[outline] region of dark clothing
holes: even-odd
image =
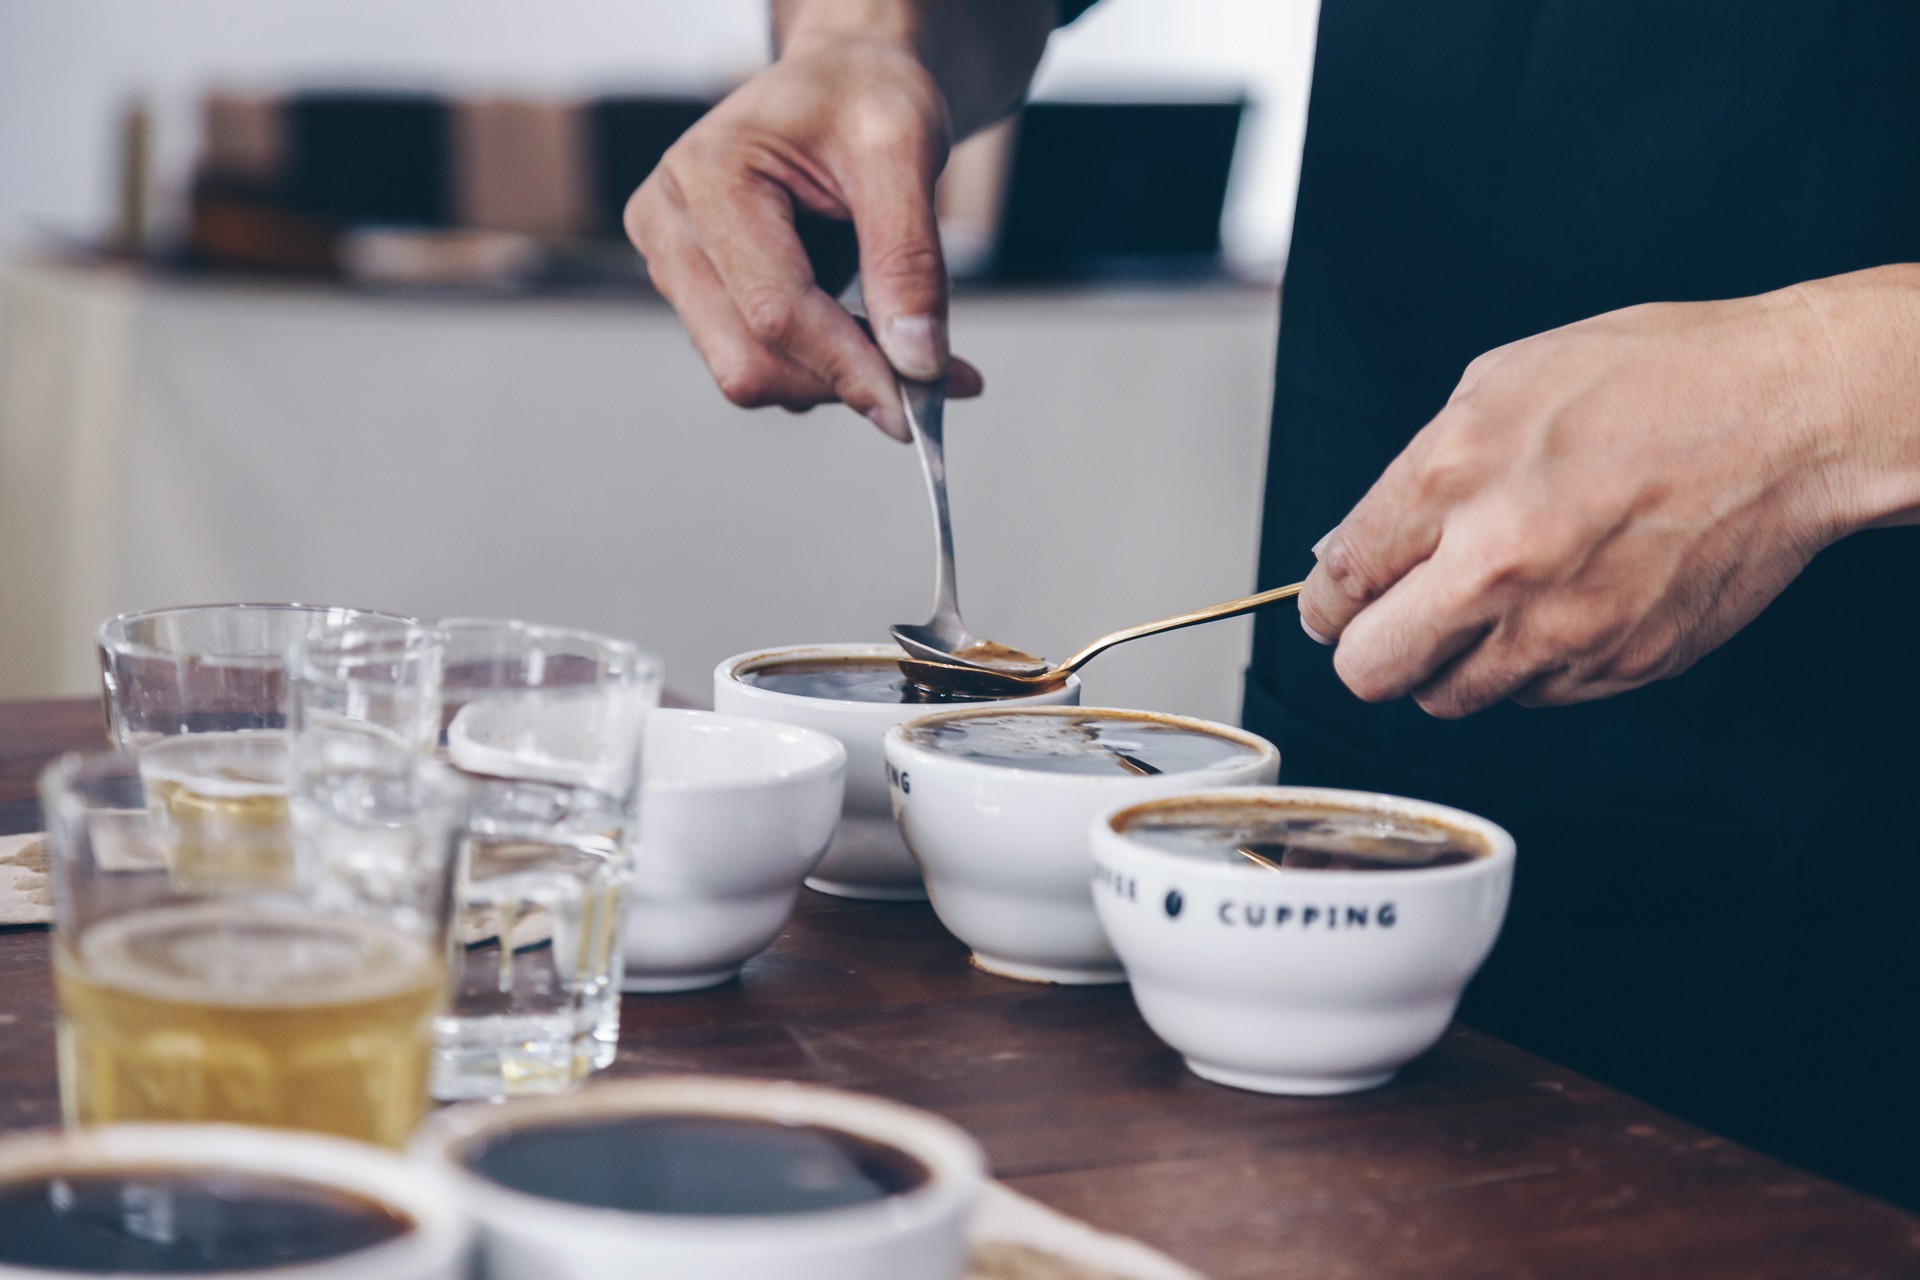
[[[1920,789],[1915,590],[1920,530],[1857,535],[1827,551],[1754,623],[1682,677],[1599,703],[1547,711],[1501,706],[1456,723],[1430,719],[1409,701],[1368,707],[1347,692],[1289,611],[1262,616],[1247,684],[1245,722],[1282,747],[1284,781],[1386,790],[1457,804],[1507,825],[1522,850],[1506,934],[1462,1009],[1462,1018],[1740,1140],[1920,1207],[1920,1109],[1906,1080],[1919,965],[1906,922],[1920,888],[1920,841],[1907,808]],[[1450,0],[1443,4],[1324,0],[1296,223],[1284,289],[1261,566],[1262,586],[1296,580],[1311,566],[1310,546],[1339,520],[1446,397],[1474,355],[1520,337],[1635,302],[1735,297],[1859,268],[1920,259],[1920,4],[1811,0]]]

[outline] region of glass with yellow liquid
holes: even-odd
[[[466,811],[466,787],[449,768],[371,739],[305,768],[277,797],[282,817],[277,825],[257,810],[207,816],[205,779],[128,754],[64,758],[41,779],[55,895],[55,969],[62,1101],[68,1122],[213,1121],[311,1129],[399,1147],[425,1112],[434,1020],[445,1004],[454,857]],[[277,856],[264,864],[254,855],[277,841]]]

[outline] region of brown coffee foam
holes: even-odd
[[[1231,741],[1263,755],[1270,745],[1267,741],[1245,730],[1179,715],[1141,710],[1070,705],[1038,706],[1001,706],[989,705],[932,712],[909,722],[908,730],[924,728],[931,722],[1002,716],[1045,716],[1053,718],[1083,717],[1128,720],[1160,725]]]
[[[1346,803],[1330,798],[1249,799],[1243,796],[1202,794],[1158,799],[1135,804],[1112,814],[1107,823],[1116,834],[1125,836],[1133,823],[1150,816],[1175,819],[1204,819],[1207,826],[1250,826],[1288,812],[1337,810],[1344,813],[1384,816],[1405,822],[1428,826],[1446,833],[1451,840],[1477,858],[1492,856],[1493,845],[1482,833],[1436,817],[1410,812],[1395,804]]]

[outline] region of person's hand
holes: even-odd
[[[781,59],[716,106],[673,146],[626,207],[625,226],[656,287],[675,307],[724,395],[742,406],[780,405],[796,411],[839,399],[900,440],[909,438],[892,371],[925,380],[948,371],[950,397],[978,395],[982,378],[971,365],[948,357],[946,279],[934,212],[933,188],[949,147],[949,124],[939,87],[914,55],[886,42],[841,38],[786,50]],[[859,236],[862,297],[884,356],[815,281],[793,225],[795,207],[853,222]]]
[[[1892,433],[1871,431],[1875,384],[1837,352],[1837,316],[1856,303],[1830,286],[1735,301],[1631,307],[1510,344],[1474,360],[1446,405],[1315,551],[1318,559],[1300,599],[1301,621],[1316,638],[1336,643],[1335,670],[1358,697],[1374,702],[1411,694],[1431,714],[1454,718],[1509,698],[1526,705],[1565,704],[1600,698],[1680,673],[1751,620],[1831,541],[1898,508],[1865,461],[1890,462]],[[1902,361],[1895,343],[1887,359],[1912,374],[1912,348]]]

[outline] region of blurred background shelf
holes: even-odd
[[[88,628],[104,614],[157,604],[246,598],[356,601],[428,614],[514,615],[612,630],[660,651],[676,688],[700,695],[718,658],[765,643],[880,638],[890,622],[926,615],[931,539],[915,459],[842,410],[744,413],[723,401],[620,232],[620,206],[675,135],[767,57],[765,0],[555,0],[552,4],[379,0],[262,6],[243,0],[68,0],[0,12],[0,363],[0,697],[88,692],[95,682]],[[1243,593],[1252,587],[1276,305],[1273,282],[1286,247],[1312,43],[1314,0],[1107,0],[1053,41],[1024,116],[955,150],[938,197],[949,267],[960,277],[953,344],[987,371],[988,395],[949,414],[955,515],[968,617],[985,632],[1057,655],[1110,628]],[[1244,621],[1144,642],[1102,658],[1087,674],[1090,699],[1234,719],[1248,627]],[[816,266],[837,282],[852,262],[844,223],[806,228]]]
[[[914,457],[842,410],[750,414],[721,400],[669,308],[648,299],[376,295],[327,284],[170,277],[126,267],[37,259],[9,269],[0,304],[0,697],[88,692],[95,682],[88,628],[110,612],[166,603],[264,598],[347,601],[432,614],[520,615],[628,635],[662,655],[674,686],[701,695],[719,658],[763,644],[883,637],[887,623],[924,616],[931,587],[931,538]],[[1057,654],[1106,629],[1242,593],[1252,586],[1276,301],[1269,288],[1221,283],[962,292],[954,307],[954,347],[986,370],[989,395],[949,410],[949,449],[962,586],[970,620],[985,633]],[[1104,657],[1088,671],[1088,699],[1235,719],[1248,624],[1240,621],[1150,640]]]

